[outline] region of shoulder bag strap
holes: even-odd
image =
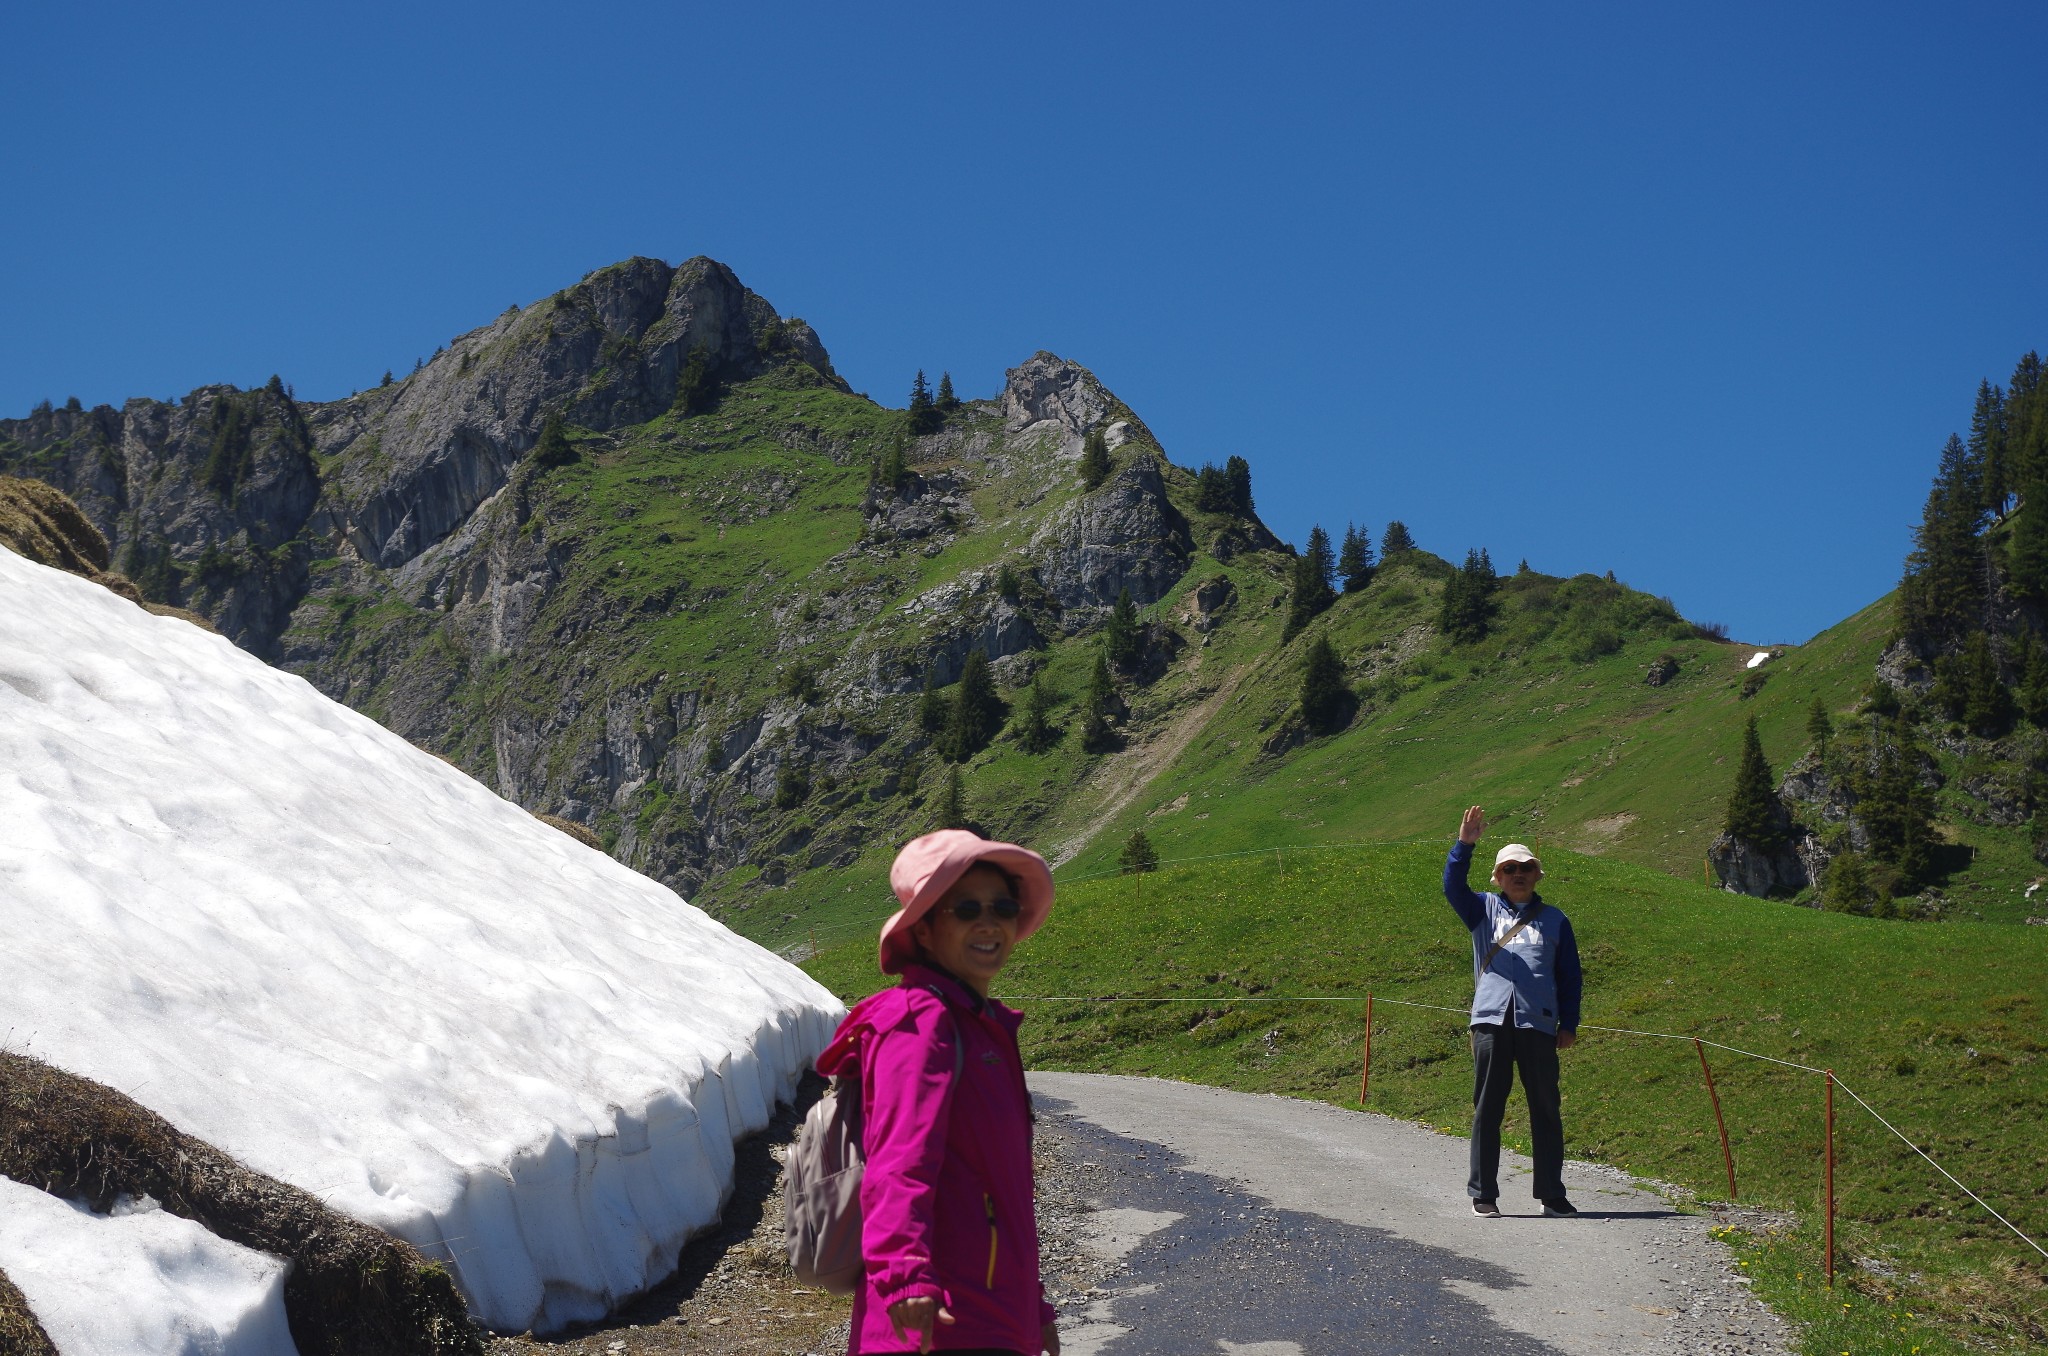
[[[1540,914],[1543,906],[1539,904],[1515,924],[1516,925],[1495,941],[1482,962],[1480,969],[1482,973],[1488,970],[1500,951],[1505,947]]]

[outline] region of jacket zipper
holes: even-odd
[[[991,1195],[984,1192],[984,1203],[990,1235],[988,1261],[985,1288],[993,1289],[998,1247],[998,1235],[995,1209]]]

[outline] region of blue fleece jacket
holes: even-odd
[[[1571,924],[1563,912],[1534,895],[1528,907],[1533,911],[1532,922],[1500,949],[1484,972],[1480,967],[1495,940],[1510,931],[1524,914],[1499,894],[1472,892],[1467,881],[1475,845],[1455,842],[1444,867],[1443,888],[1446,899],[1472,934],[1475,993],[1470,1016],[1471,1024],[1504,1024],[1512,1018],[1514,1024],[1556,1034],[1559,1030],[1575,1033],[1581,1016],[1582,972]]]

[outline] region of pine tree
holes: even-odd
[[[1973,733],[1986,738],[1997,738],[2009,730],[2015,713],[2012,695],[2000,678],[1997,662],[1984,633],[1980,631],[1973,634],[1964,652],[1962,665],[1963,707],[1960,718]]]
[[[937,803],[934,808],[930,825],[931,830],[967,827],[961,770],[956,764],[949,768]]]
[[[1751,716],[1747,722],[1735,781],[1727,808],[1723,829],[1728,835],[1765,852],[1775,851],[1785,845],[1781,806],[1776,799],[1774,778],[1761,746],[1755,717]]]
[[[811,783],[807,772],[794,757],[784,757],[778,768],[774,802],[777,809],[786,811],[802,804],[810,795]]]
[[[1224,469],[1224,475],[1231,505],[1240,516],[1251,517],[1254,509],[1249,463],[1242,456],[1232,455],[1227,459]]]
[[[1920,782],[1921,767],[1926,756],[1910,725],[1898,718],[1877,717],[1867,746],[1852,762],[1847,780],[1856,801],[1856,813],[1865,830],[1871,858],[1892,869],[1901,888],[1909,890],[1925,879],[1932,869],[1934,848],[1932,795]]]
[[[2003,517],[2012,491],[2011,468],[2008,464],[2006,441],[2006,420],[2004,391],[1985,379],[1980,384],[1973,413],[1968,447],[1981,472],[1984,509],[1995,517]]]
[[[1482,548],[1469,551],[1465,561],[1446,581],[1441,599],[1438,624],[1439,632],[1455,643],[1469,643],[1484,638],[1495,610],[1494,596],[1497,589],[1497,576],[1487,553]]]
[[[1338,561],[1338,573],[1342,576],[1344,593],[1349,594],[1361,591],[1369,585],[1373,574],[1373,558],[1371,545],[1367,534],[1348,522]]]
[[[1025,690],[1017,734],[1018,744],[1027,753],[1036,755],[1048,751],[1057,741],[1057,733],[1050,722],[1051,695],[1044,684],[1042,672],[1035,674]]]
[[[1209,513],[1230,513],[1234,511],[1235,503],[1225,471],[1211,463],[1205,463],[1197,474],[1196,489],[1196,507],[1198,511]]]
[[[1091,674],[1083,710],[1080,738],[1085,750],[1098,751],[1110,747],[1114,741],[1114,733],[1109,722],[1114,696],[1114,688],[1106,656],[1098,652]]]
[[[1345,683],[1342,664],[1326,633],[1319,634],[1311,644],[1305,657],[1299,700],[1304,720],[1312,732],[1321,735],[1333,733],[1347,724],[1351,711],[1351,694]]]
[[[889,488],[892,493],[901,493],[909,474],[906,456],[906,438],[900,433],[888,437],[877,475],[878,481]]]
[[[1382,537],[1381,554],[1382,562],[1390,562],[1397,554],[1415,549],[1415,542],[1404,524],[1397,519],[1389,523]]]
[[[936,410],[942,415],[959,410],[961,403],[955,392],[949,372],[942,372],[934,403]]]
[[[943,756],[953,762],[964,762],[987,745],[1001,727],[1003,708],[994,688],[985,651],[977,649],[968,653],[938,746]]]
[[[1829,742],[1833,733],[1833,725],[1828,712],[1820,696],[1816,693],[1811,704],[1806,727],[1815,752],[1820,759],[1825,760]]]
[[[579,453],[567,436],[564,422],[558,413],[551,412],[545,418],[533,455],[535,465],[543,470],[571,464],[579,459]]]
[[[1299,633],[1308,623],[1334,603],[1337,596],[1334,587],[1335,561],[1327,533],[1318,525],[1312,528],[1306,550],[1295,560],[1287,620],[1283,632],[1283,643]]]
[[[1122,874],[1138,874],[1156,871],[1159,859],[1156,850],[1142,829],[1137,829],[1128,837],[1119,853],[1119,866]]]
[[[935,432],[941,425],[942,417],[936,408],[923,370],[919,369],[916,374],[909,402],[906,426],[911,435],[920,436]]]
[[[700,344],[692,347],[688,352],[678,377],[671,407],[676,414],[687,417],[702,414],[714,407],[718,395],[712,354],[707,346]]]
[[[1902,635],[1924,653],[1948,646],[1981,627],[1986,594],[1986,555],[1980,533],[1984,494],[1979,466],[1961,440],[1952,435],[1945,445],[1900,586],[1899,607]]]
[[[1131,592],[1127,586],[1120,591],[1104,629],[1104,650],[1111,664],[1127,671],[1135,668],[1143,656],[1144,642],[1144,628]]]
[[[2029,722],[2039,728],[2048,728],[2048,647],[2044,647],[2031,631],[2022,630],[2021,677],[2017,700],[2020,711]]]
[[[1083,450],[1078,468],[1085,489],[1092,491],[1101,485],[1112,469],[1106,438],[1100,429],[1091,429],[1084,438]]]
[[[918,710],[919,727],[928,734],[937,734],[944,730],[948,720],[949,704],[936,685],[934,669],[927,669]]]
[[[1857,853],[1845,846],[1830,858],[1821,883],[1820,894],[1823,909],[1829,911],[1847,913],[1864,913],[1876,902],[1865,860]]]

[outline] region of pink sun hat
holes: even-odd
[[[1017,939],[1022,940],[1043,925],[1055,894],[1050,869],[1040,854],[1014,844],[989,840],[964,829],[944,829],[916,838],[902,848],[890,869],[890,885],[901,907],[881,928],[877,961],[883,974],[899,974],[904,965],[915,958],[917,949],[910,930],[972,866],[984,862],[1007,872],[1017,883],[1018,902]]]

